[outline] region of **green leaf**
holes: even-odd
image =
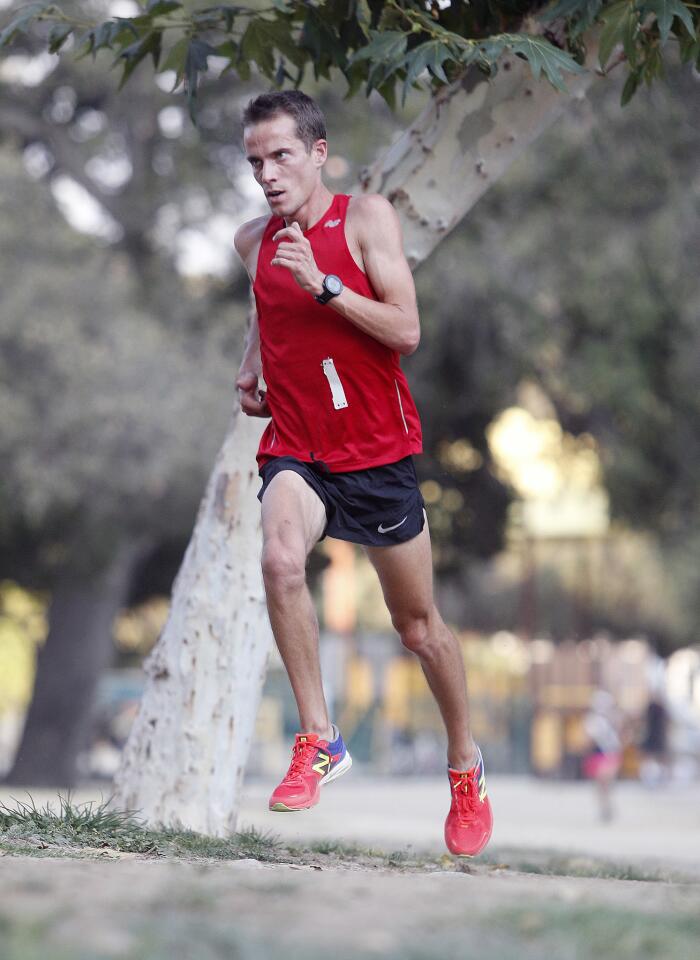
[[[284,84],[285,80],[288,80],[294,84],[295,79],[286,68],[285,59],[281,57],[275,75],[275,86],[281,88]]]
[[[344,96],[343,100],[348,100],[352,99],[361,87],[366,75],[366,71],[363,63],[350,65],[343,73],[348,84],[348,89]]]
[[[244,82],[248,82],[251,77],[251,71],[249,62],[240,58],[235,65],[235,69],[240,79]]]
[[[639,16],[631,7],[627,16],[622,24],[622,30],[621,39],[624,52],[630,66],[635,67],[637,63],[639,52],[637,42],[640,27]]]
[[[445,61],[454,59],[454,55],[449,46],[438,40],[430,40],[416,47],[411,51],[406,59],[407,74],[405,83],[410,86],[426,68],[444,83],[449,82],[442,65]]]
[[[221,4],[201,9],[195,12],[192,16],[193,22],[199,25],[200,29],[204,23],[216,23],[223,22],[226,31],[231,33],[235,20],[236,16],[250,12],[250,7],[237,6],[226,4]]]
[[[603,5],[603,0],[562,0],[535,17],[538,21],[546,24],[558,19],[566,20],[566,32],[570,41],[575,40],[588,30],[595,21]]]
[[[121,90],[140,62],[150,54],[157,70],[160,57],[162,40],[162,30],[153,30],[121,51],[115,61],[115,65],[123,61],[123,73],[117,89]]]
[[[74,27],[70,24],[57,24],[51,28],[48,39],[48,49],[49,53],[57,53],[73,31]]]
[[[604,69],[616,44],[622,41],[622,35],[625,27],[625,23],[630,11],[629,0],[620,0],[603,11],[604,26],[600,34],[599,55],[599,62],[602,69]]]
[[[306,6],[304,23],[299,40],[299,45],[305,53],[305,61],[310,59],[313,65],[315,78],[321,77],[330,78],[330,68],[334,66],[344,71],[348,66],[347,48],[339,36],[334,22],[321,15],[316,7],[310,4]]]
[[[148,13],[153,17],[164,15],[178,9],[182,9],[182,4],[173,0],[149,0],[146,8]]]
[[[620,103],[624,107],[631,99],[639,85],[641,77],[637,70],[632,70],[628,75],[622,91]]]
[[[76,39],[76,45],[79,49],[85,44],[84,51],[75,57],[79,60],[91,53],[95,61],[98,50],[105,48],[111,49],[116,44],[123,46],[131,39],[140,37],[139,33],[130,20],[109,20],[86,32]]]
[[[237,67],[237,63],[239,55],[239,47],[232,39],[228,39],[216,47],[216,52],[217,56],[228,58],[229,62],[220,73],[222,75]]]
[[[353,66],[364,61],[369,61],[369,69],[367,79],[367,91],[377,88],[380,93],[389,102],[387,97],[394,98],[395,94],[394,85],[393,74],[404,66],[406,62],[407,35],[399,31],[371,31],[371,39],[370,43],[360,48],[350,59],[350,65]],[[386,89],[386,95],[380,91]]]
[[[182,37],[171,47],[164,61],[159,69],[159,72],[164,72],[172,69],[176,74],[176,80],[172,90],[177,88],[182,81],[184,76],[187,51],[189,44],[189,37]]]
[[[396,106],[396,101],[395,82],[393,78],[377,87],[377,91],[382,97],[388,105],[391,110],[395,112]]]
[[[560,0],[535,18],[541,22],[547,23],[559,18],[569,18],[578,15],[585,14],[590,6],[596,6],[589,0]],[[599,2],[597,6],[601,6]]]
[[[51,2],[40,2],[38,3],[33,3],[23,8],[19,14],[0,32],[0,47],[7,45],[11,42],[18,33],[25,33],[30,26],[33,20],[48,7],[52,5]]]
[[[274,55],[272,46],[266,40],[266,34],[264,25],[267,21],[255,19],[249,23],[241,40],[240,53],[242,59],[255,62],[266,76],[271,77],[274,71]]]
[[[656,46],[650,50],[642,70],[642,75],[646,83],[650,85],[655,77],[664,77],[664,65],[660,47]]]
[[[460,58],[462,63],[479,63],[491,72],[506,45],[504,38],[505,35],[497,35],[497,36],[481,40],[477,42],[473,42],[465,48]]]
[[[184,80],[191,120],[196,125],[195,106],[200,74],[208,71],[208,55],[217,55],[217,50],[207,42],[197,38],[192,38],[189,43],[187,50],[185,61]]]
[[[407,35],[400,31],[380,31],[372,30],[370,33],[371,41],[354,53],[350,59],[351,65],[365,59],[377,62],[395,60],[404,56],[407,43]]]
[[[686,34],[679,39],[679,50],[682,64],[700,57],[700,41],[694,40]]]
[[[662,44],[666,42],[670,33],[674,17],[679,17],[692,37],[696,36],[695,28],[690,11],[686,5],[678,0],[646,0],[640,4],[642,15],[649,13],[656,17]]]
[[[241,40],[240,47],[240,55],[242,59],[256,62],[264,74],[270,78],[274,77],[275,67],[274,49],[278,51],[298,67],[301,67],[305,59],[305,55],[291,35],[291,23],[288,19],[272,20],[256,17],[250,21]]]
[[[586,69],[576,62],[569,53],[555,46],[542,37],[525,34],[500,34],[500,38],[516,53],[522,54],[528,61],[536,81],[543,71],[547,78],[554,87],[564,93],[569,93],[561,75],[561,70],[576,74],[586,73]]]
[[[372,18],[371,9],[367,0],[355,0],[350,7],[354,7],[353,14],[358,25],[363,34],[368,38],[370,34],[370,27]]]

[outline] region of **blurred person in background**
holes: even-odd
[[[597,689],[593,693],[588,711],[584,718],[584,727],[591,743],[591,750],[584,759],[582,767],[584,776],[595,782],[598,798],[600,819],[604,822],[610,821],[614,815],[611,796],[612,786],[619,772],[622,760],[623,737],[622,733],[624,721],[623,715],[618,708],[612,695],[607,690]]]
[[[671,767],[668,746],[669,712],[664,702],[663,693],[656,691],[651,694],[646,713],[644,733],[640,746],[642,757],[640,771],[640,777],[643,783],[650,786],[657,785],[670,777]]]

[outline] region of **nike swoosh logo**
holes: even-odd
[[[378,527],[378,532],[385,533],[393,530],[397,528],[403,524],[407,520],[407,516],[405,516],[402,521],[392,526],[384,527],[381,523]]]
[[[340,219],[335,219],[337,220],[328,220],[324,223],[324,227],[328,228],[332,228],[337,226],[341,223]]]

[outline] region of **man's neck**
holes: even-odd
[[[329,207],[333,199],[334,194],[322,183],[320,183],[303,205],[291,216],[285,218],[285,225],[289,226],[292,222],[296,221],[299,225],[302,231],[306,231],[318,221]]]

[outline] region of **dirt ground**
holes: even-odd
[[[132,960],[257,960],[381,957],[415,960],[444,957],[520,960],[607,958],[694,960],[700,938],[700,884],[525,875],[501,866],[472,866],[470,874],[449,869],[417,873],[355,867],[298,866],[245,860],[229,862],[164,862],[133,855],[115,855],[109,851],[84,860],[6,856],[0,859],[0,882],[4,891],[0,911],[0,941],[2,960],[100,960],[117,957]]]

